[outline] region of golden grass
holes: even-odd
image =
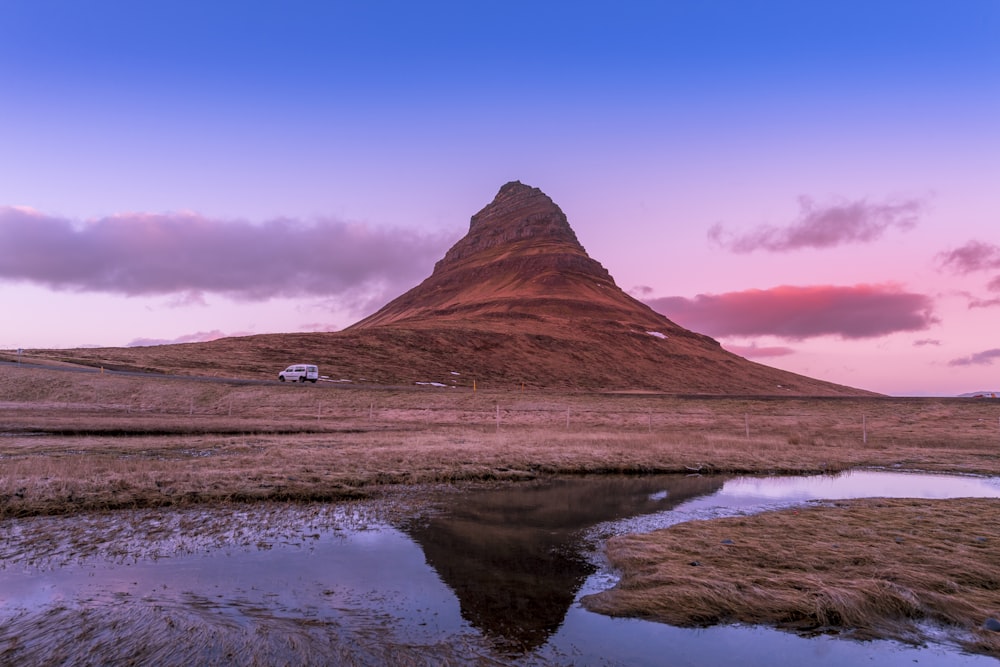
[[[542,474],[619,472],[792,473],[833,472],[862,466],[1000,475],[1000,404],[958,399],[835,398],[831,399],[689,398],[659,395],[619,395],[531,391],[492,392],[440,389],[361,389],[325,385],[234,384],[0,367],[0,517],[128,507],[163,506],[225,500],[324,500],[362,496],[384,485],[491,479],[522,479]]]
[[[941,624],[969,650],[1000,656],[1000,633],[983,629],[986,619],[1000,617],[1000,523],[995,520],[1000,501],[991,499],[911,500],[865,499],[746,517],[690,522],[648,534],[612,538],[607,552],[614,566],[622,570],[622,579],[616,588],[585,598],[584,604],[593,611],[620,616],[638,616],[685,626],[725,622],[764,623],[804,630],[844,629],[861,638],[890,637],[905,640],[921,640],[925,623]]]

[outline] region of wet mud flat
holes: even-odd
[[[0,664],[388,664],[650,664],[705,665],[740,659],[742,664],[775,664],[775,655],[787,656],[788,664],[839,664],[876,659],[882,664],[996,664],[990,658],[964,653],[944,636],[942,643],[855,642],[826,636],[808,638],[744,624],[691,629],[631,618],[616,618],[588,611],[580,600],[616,585],[617,575],[602,558],[608,537],[658,529],[697,520],[746,515],[803,502],[814,495],[795,486],[801,479],[766,487],[753,478],[667,476],[637,477],[597,476],[538,480],[529,483],[411,489],[382,499],[328,504],[267,503],[138,510],[0,521]],[[1000,495],[1000,488],[987,485],[984,493]],[[837,496],[828,487],[820,495]]]

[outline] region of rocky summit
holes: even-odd
[[[272,377],[289,362],[310,361],[332,378],[358,382],[399,385],[423,384],[488,388],[553,388],[594,391],[636,391],[722,395],[864,395],[870,393],[787,372],[746,360],[723,349],[715,340],[681,327],[621,290],[606,269],[583,249],[562,210],[539,189],[515,181],[503,185],[493,200],[471,218],[468,233],[439,260],[427,280],[340,333],[268,334],[203,343],[138,349],[77,351],[76,360],[101,358],[101,363],[185,373],[259,377]]]
[[[543,192],[515,181],[504,185],[491,203],[472,217],[468,234],[451,248],[435,266],[432,275],[421,284],[350,328],[355,330],[387,325],[435,326],[460,324],[490,330],[525,331],[525,320],[537,323],[527,328],[536,333],[550,325],[588,322],[597,319],[612,321],[634,320],[660,324],[663,318],[648,319],[653,312],[621,291],[605,268],[585,253],[562,210]]]

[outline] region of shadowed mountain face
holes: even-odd
[[[475,379],[482,388],[557,388],[573,390],[650,391],[687,394],[742,395],[872,395],[867,392],[771,368],[726,352],[715,340],[681,327],[620,290],[603,265],[591,258],[578,241],[563,211],[540,190],[515,181],[504,185],[491,203],[472,216],[468,233],[448,251],[425,281],[344,331],[333,333],[260,335],[194,344],[142,348],[51,351],[39,355],[121,369],[159,370],[200,375],[272,378],[289,363],[308,361],[332,377],[381,384],[439,383],[451,386],[471,386]]]

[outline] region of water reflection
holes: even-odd
[[[979,477],[948,475],[938,475],[875,471],[851,471],[835,475],[787,477],[744,477],[727,481],[718,495],[738,497],[753,496],[789,501],[802,501],[816,498],[829,499],[844,499],[874,497],[898,497],[936,499],[966,497],[995,497],[1000,490],[995,481]]]
[[[561,479],[460,495],[430,519],[403,528],[422,548],[428,562],[458,597],[462,615],[467,621],[497,643],[520,652],[542,646],[561,625],[579,588],[595,568],[583,554],[582,533],[596,524],[633,516],[666,511],[685,501],[717,492],[724,485],[725,477],[658,477],[642,478],[614,477]]]
[[[601,477],[558,479],[435,498],[437,511],[394,529],[382,522],[373,502],[336,505],[258,505],[127,512],[0,522],[0,664],[347,664],[463,664],[714,665],[739,661],[742,666],[875,664],[944,666],[997,664],[991,658],[965,655],[951,646],[910,647],[890,642],[856,643],[825,637],[807,639],[765,628],[727,627],[691,630],[633,619],[612,619],[585,611],[578,599],[613,584],[612,573],[596,569],[586,557],[590,532],[655,530],[681,521],[771,509],[814,498],[902,495],[913,497],[1000,496],[999,480],[952,476],[857,473],[829,478]],[[82,543],[97,545],[82,555]]]
[[[879,471],[850,471],[834,475],[755,477],[744,476],[727,480],[719,491],[710,497],[686,503],[675,519],[686,519],[688,513],[700,508],[766,508],[817,499],[841,500],[874,497],[935,499],[971,497],[1000,497],[1000,484],[996,478],[937,474],[921,474]]]

